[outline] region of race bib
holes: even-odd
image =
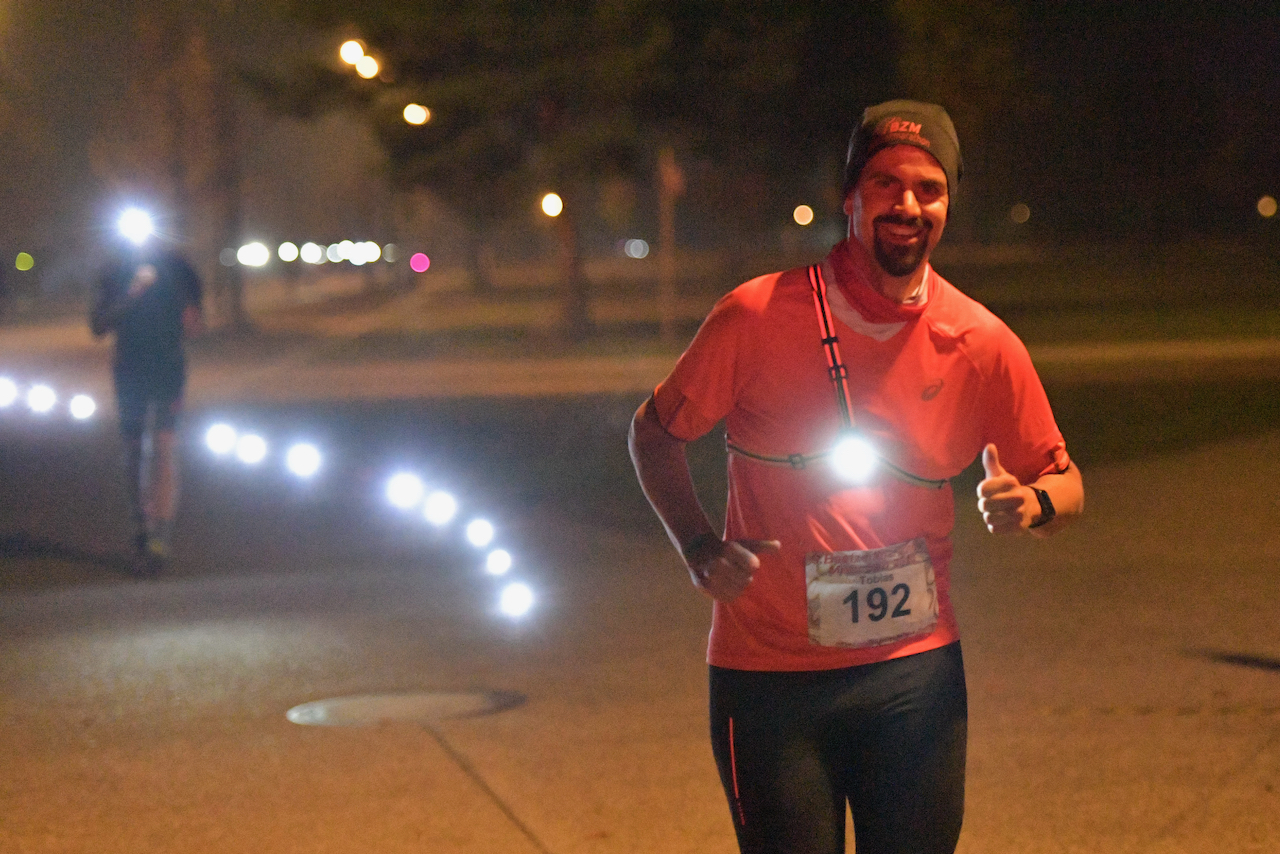
[[[857,648],[877,646],[932,632],[939,617],[934,571],[923,539],[918,539],[875,550],[816,553],[806,556],[809,635],[812,642],[823,646]]]

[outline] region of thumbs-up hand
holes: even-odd
[[[985,477],[977,486],[978,507],[990,532],[997,534],[1016,533],[1028,529],[1039,513],[1039,503],[1030,487],[1024,486],[1001,466],[997,446],[989,443],[983,450],[982,458]]]

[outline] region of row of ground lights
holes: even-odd
[[[389,476],[385,483],[385,499],[401,512],[417,512],[426,523],[442,530],[458,520],[461,508],[452,493],[442,488],[428,488],[421,476],[401,470]],[[273,445],[260,433],[238,429],[226,422],[217,422],[206,429],[204,439],[206,447],[217,457],[236,461],[248,467],[257,467],[269,461]],[[39,382],[23,385],[9,377],[0,376],[0,412],[19,410],[22,405],[36,417],[50,417],[59,410],[60,395],[50,384]],[[476,515],[462,527],[462,534],[472,547],[484,552],[484,572],[493,577],[507,576],[516,562],[508,549],[494,547],[498,532],[492,522]],[[280,460],[289,473],[303,481],[316,477],[324,468],[324,454],[316,444],[303,441],[287,445]],[[512,618],[524,616],[534,605],[533,591],[525,584],[512,581],[499,592],[498,610]],[[86,421],[96,414],[98,407],[90,395],[79,393],[71,396],[66,405],[66,412],[76,421]]]
[[[39,382],[23,385],[9,377],[0,377],[0,411],[13,411],[23,405],[31,413],[38,416],[51,416],[60,410],[60,396],[53,387],[43,382]],[[66,411],[74,420],[83,421],[92,417],[97,412],[97,404],[89,394],[78,393],[71,396],[66,402]]]
[[[385,498],[392,506],[405,513],[416,513],[427,523],[438,529],[445,529],[459,520],[462,509],[453,493],[441,487],[429,487],[421,476],[412,472],[401,471],[391,474],[385,481]],[[260,433],[236,428],[228,422],[217,422],[208,427],[204,436],[205,446],[218,458],[237,461],[247,467],[256,467],[267,463],[271,456],[272,443]],[[496,578],[506,576],[515,564],[514,556],[505,548],[495,547],[497,532],[492,522],[480,516],[474,516],[461,527],[462,534],[470,546],[484,553],[483,571]],[[319,475],[324,467],[324,454],[314,443],[296,442],[287,446],[279,459],[289,473],[302,480],[309,480]],[[501,588],[498,599],[498,610],[509,617],[521,617],[531,609],[534,600],[532,589],[520,582],[512,582]]]

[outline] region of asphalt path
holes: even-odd
[[[131,577],[125,555],[124,506],[110,417],[83,424],[13,412],[0,416],[0,768],[0,851],[732,852],[732,832],[706,740],[704,647],[709,605],[693,592],[628,474],[622,434],[651,374],[601,389],[600,365],[551,360],[543,395],[512,395],[482,384],[496,371],[459,369],[453,379],[424,387],[431,359],[304,380],[330,362],[307,341],[288,351],[197,361],[184,446],[184,503],[172,566],[160,578]],[[1089,488],[1087,516],[1050,542],[987,536],[972,506],[972,471],[957,480],[956,589],[970,683],[971,737],[963,852],[1271,852],[1280,848],[1280,512],[1273,357],[1226,346],[1166,359],[1114,355],[1101,378],[1079,367],[1042,367]],[[408,693],[438,698],[499,692],[522,701],[491,714],[325,727],[295,725],[284,714],[299,704],[330,698]],[[442,529],[389,507],[382,493],[388,475],[404,468],[457,492],[464,514],[491,517],[515,564],[506,577],[489,577],[455,522]],[[104,384],[102,350],[26,344],[0,348],[17,367],[65,383]],[[256,469],[210,455],[199,441],[202,429],[218,418],[267,436],[274,454]],[[307,484],[279,470],[280,443],[305,436],[326,449],[326,467]],[[518,578],[535,592],[534,608],[520,620],[495,608],[503,585]],[[692,450],[711,505],[718,501],[720,450],[711,439]]]

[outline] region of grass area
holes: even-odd
[[[1027,344],[1055,344],[1085,342],[1153,341],[1237,338],[1280,338],[1280,307],[1233,303],[1198,306],[1147,307],[1135,306],[1107,306],[1053,310],[1040,308],[994,309]]]
[[[1015,263],[995,264],[959,263],[938,266],[944,276],[999,315],[1029,344],[1092,341],[1151,341],[1217,338],[1280,337],[1280,257],[1257,248],[1210,243],[1190,243],[1176,246],[1080,247],[1053,250]]]
[[[1030,345],[1081,342],[1155,341],[1236,338],[1280,338],[1280,251],[1212,243],[1189,243],[1176,246],[1083,247],[944,255],[937,268],[965,292],[987,305]],[[696,331],[702,316],[680,319],[673,340],[663,340],[656,322],[599,323],[595,332],[583,341],[569,341],[536,324],[535,315],[544,325],[556,292],[542,286],[505,288],[483,297],[456,290],[418,294],[401,306],[404,290],[346,293],[321,301],[278,308],[263,319],[264,329],[251,335],[219,333],[192,341],[192,353],[243,358],[304,349],[309,357],[342,361],[367,358],[465,357],[469,356],[658,355],[676,357]],[[508,311],[511,321],[489,326],[455,310],[457,325],[440,332],[395,331],[395,311],[428,312],[474,305],[484,309],[500,303],[509,308],[523,304],[542,307],[523,318],[518,308]],[[730,285],[718,274],[680,282],[684,299],[709,306]],[[629,280],[620,293],[616,282],[596,283],[596,293],[616,300],[621,294],[636,302],[655,300],[656,281]],[[353,319],[358,330],[367,318],[370,330],[350,337],[332,336],[326,322]],[[291,322],[272,327],[271,320],[282,315]],[[380,312],[393,315],[380,327]]]
[[[459,473],[458,480],[484,484],[485,503],[513,507],[550,509],[623,527],[657,525],[635,480],[626,448],[626,430],[641,396],[612,394],[538,400],[468,399],[334,406],[322,415],[325,422],[346,425],[338,431],[365,448],[419,448],[440,455],[425,462],[431,471]],[[1073,457],[1086,469],[1181,452],[1210,443],[1280,430],[1280,387],[1268,378],[1215,379],[1192,382],[1149,382],[1051,386],[1047,390]],[[726,492],[724,434],[716,430],[689,446],[689,460],[703,505],[716,517],[723,512]],[[957,478],[957,490],[970,490],[976,481],[976,464]],[[286,420],[318,416],[311,410]]]
[[[1018,254],[1011,260],[964,260],[962,255],[938,266],[941,273],[1003,318],[1028,344],[1280,337],[1280,257],[1256,247],[1196,242],[1173,246],[1127,246],[1058,248]],[[336,358],[361,353],[383,355],[507,351],[518,355],[647,353],[676,354],[696,330],[700,318],[681,321],[674,343],[661,341],[656,323],[602,324],[587,341],[566,343],[553,335],[528,328],[458,329],[432,336],[375,332],[331,349]],[[681,283],[682,294],[704,297],[709,305],[724,287],[714,278]],[[636,300],[651,299],[656,283],[632,289]]]
[[[1265,378],[1189,383],[1157,382],[1150,383],[1078,385],[1048,388],[1058,422],[1073,456],[1083,470],[1181,452],[1215,442],[1280,431],[1280,388]],[[569,502],[576,510],[626,525],[656,524],[635,483],[623,441],[623,426],[615,419],[607,432],[598,420],[597,442],[581,442],[526,462],[539,468],[537,479],[548,500]],[[689,446],[690,462],[704,507],[718,519],[723,510],[727,486],[722,432],[715,431]],[[980,464],[976,461],[955,480],[956,492],[970,493],[979,478]],[[563,403],[560,412],[576,420],[591,404],[586,401]],[[613,401],[614,412],[625,411],[632,401]],[[591,434],[585,421],[575,428],[582,439]]]

